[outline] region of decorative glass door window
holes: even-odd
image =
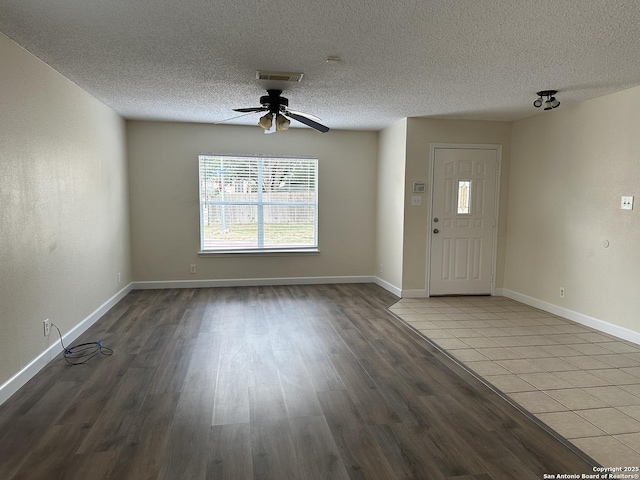
[[[470,214],[471,212],[470,208],[471,180],[458,180],[458,191],[457,214]]]

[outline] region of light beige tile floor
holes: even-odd
[[[389,309],[415,330],[443,349],[518,405],[532,414],[604,466],[640,467],[640,346],[503,297],[433,297],[424,299],[402,299]]]

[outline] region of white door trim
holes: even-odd
[[[496,181],[495,210],[496,223],[493,234],[491,295],[495,295],[496,266],[497,260],[497,252],[498,234],[500,214],[499,210],[500,198],[500,188],[501,166],[502,145],[498,144],[469,144],[447,143],[431,143],[429,155],[429,192],[428,199],[429,203],[427,223],[428,227],[432,224],[433,214],[433,197],[434,183],[435,153],[436,149],[472,149],[495,150],[497,159]],[[430,297],[430,279],[431,257],[431,238],[432,234],[430,226],[427,229],[427,245],[425,274],[426,296]]]

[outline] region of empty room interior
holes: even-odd
[[[640,211],[640,110],[640,4],[610,1],[541,3],[518,1],[287,2],[99,2],[2,0],[0,12],[0,479],[101,479],[447,479],[638,478],[640,463]]]

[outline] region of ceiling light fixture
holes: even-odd
[[[551,110],[557,108],[561,103],[554,97],[558,92],[555,90],[544,90],[536,93],[538,97],[533,103],[534,107],[539,108],[544,105],[544,110]],[[545,102],[544,97],[548,98]]]
[[[320,123],[321,119],[312,115],[288,109],[289,102],[287,98],[281,96],[282,91],[275,89],[267,89],[268,95],[260,97],[261,106],[257,107],[237,108],[232,110],[247,115],[251,113],[264,112],[268,112],[259,119],[258,125],[265,130],[265,133],[270,133],[288,130],[291,120],[295,120],[304,124],[319,132],[326,133],[331,129]]]
[[[266,131],[271,129],[272,125],[273,118],[273,114],[270,112],[259,119],[258,125],[264,129]]]
[[[276,119],[276,132],[279,132],[287,130],[289,128],[291,121],[283,116],[285,115],[277,114]]]
[[[260,118],[258,124],[267,133],[279,132],[288,130],[290,125],[291,121],[281,114],[277,113],[276,112],[275,129],[273,128],[274,126],[273,118],[274,114],[270,112]]]

